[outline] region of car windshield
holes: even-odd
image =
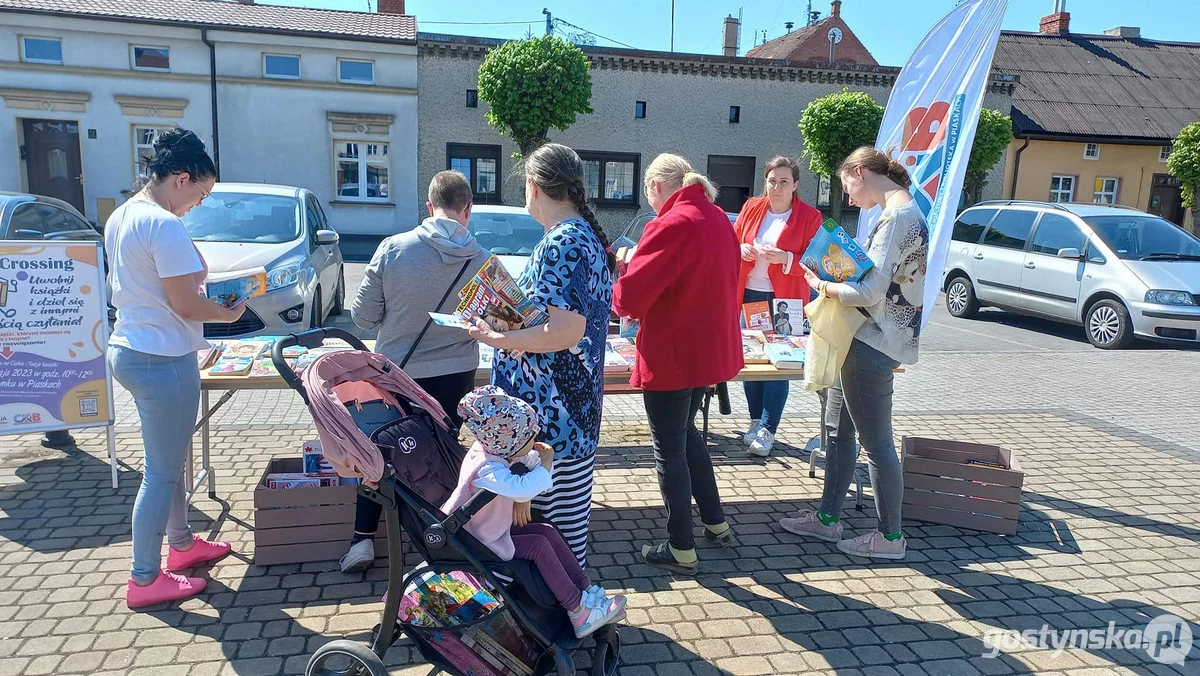
[[[1200,260],[1200,240],[1170,222],[1154,216],[1132,214],[1128,215],[1108,215],[1087,217],[1083,219],[1119,258],[1126,260]]]
[[[299,210],[300,201],[293,197],[231,192],[211,193],[200,205],[185,214],[183,221],[194,241],[209,242],[252,243],[275,244],[296,240],[301,234]]]
[[[473,212],[467,227],[481,246],[490,250],[493,254],[526,256],[531,255],[534,248],[545,233],[543,226],[531,216],[525,213],[493,212]]]

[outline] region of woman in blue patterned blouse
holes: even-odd
[[[469,331],[474,338],[497,349],[491,382],[509,394],[524,399],[537,411],[541,430],[538,439],[554,447],[553,488],[534,500],[532,507],[560,530],[580,563],[584,567],[590,515],[594,456],[599,441],[603,388],[605,343],[610,313],[615,262],[606,237],[586,200],[583,162],[571,148],[554,143],[544,145],[525,158],[527,211],[547,229],[517,282],[530,299],[548,309],[549,322],[540,326],[499,333],[477,318]],[[530,519],[530,504],[517,504],[513,521],[521,526]]]

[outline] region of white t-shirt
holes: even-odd
[[[766,244],[772,246],[776,246],[780,235],[793,211],[789,208],[786,212],[776,214],[768,211],[764,218],[753,244],[758,245]],[[768,264],[764,258],[760,257],[755,260],[755,264],[747,279],[746,288],[751,290],[763,292],[774,292],[773,286],[768,275]]]
[[[204,339],[202,322],[184,319],[172,309],[161,279],[193,273],[198,287],[206,277],[207,269],[186,228],[180,219],[153,202],[133,198],[113,212],[105,227],[105,247],[109,262],[112,303],[117,309],[117,320],[109,343],[154,355],[178,357],[208,346]]]

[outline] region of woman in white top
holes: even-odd
[[[199,407],[200,386],[196,350],[208,346],[203,337],[203,322],[235,322],[243,312],[242,306],[230,309],[207,299],[202,292],[208,269],[180,218],[207,197],[215,182],[215,168],[200,139],[190,131],[175,129],[160,134],[148,167],[148,184],[110,216],[105,228],[105,248],[110,264],[110,280],[117,317],[106,356],[116,380],[132,395],[139,414],[145,454],[142,482],[132,510],[133,562],[126,592],[128,607],[137,608],[195,596],[205,588],[205,579],[180,576],[175,573],[229,554],[228,543],[211,542],[191,533],[186,518],[184,466]],[[169,546],[166,569],[161,568],[161,547],[165,530]]]

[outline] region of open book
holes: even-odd
[[[802,257],[802,263],[816,273],[822,280],[839,283],[849,281],[858,282],[875,265],[858,244],[836,221],[830,219],[825,221],[814,236]]]

